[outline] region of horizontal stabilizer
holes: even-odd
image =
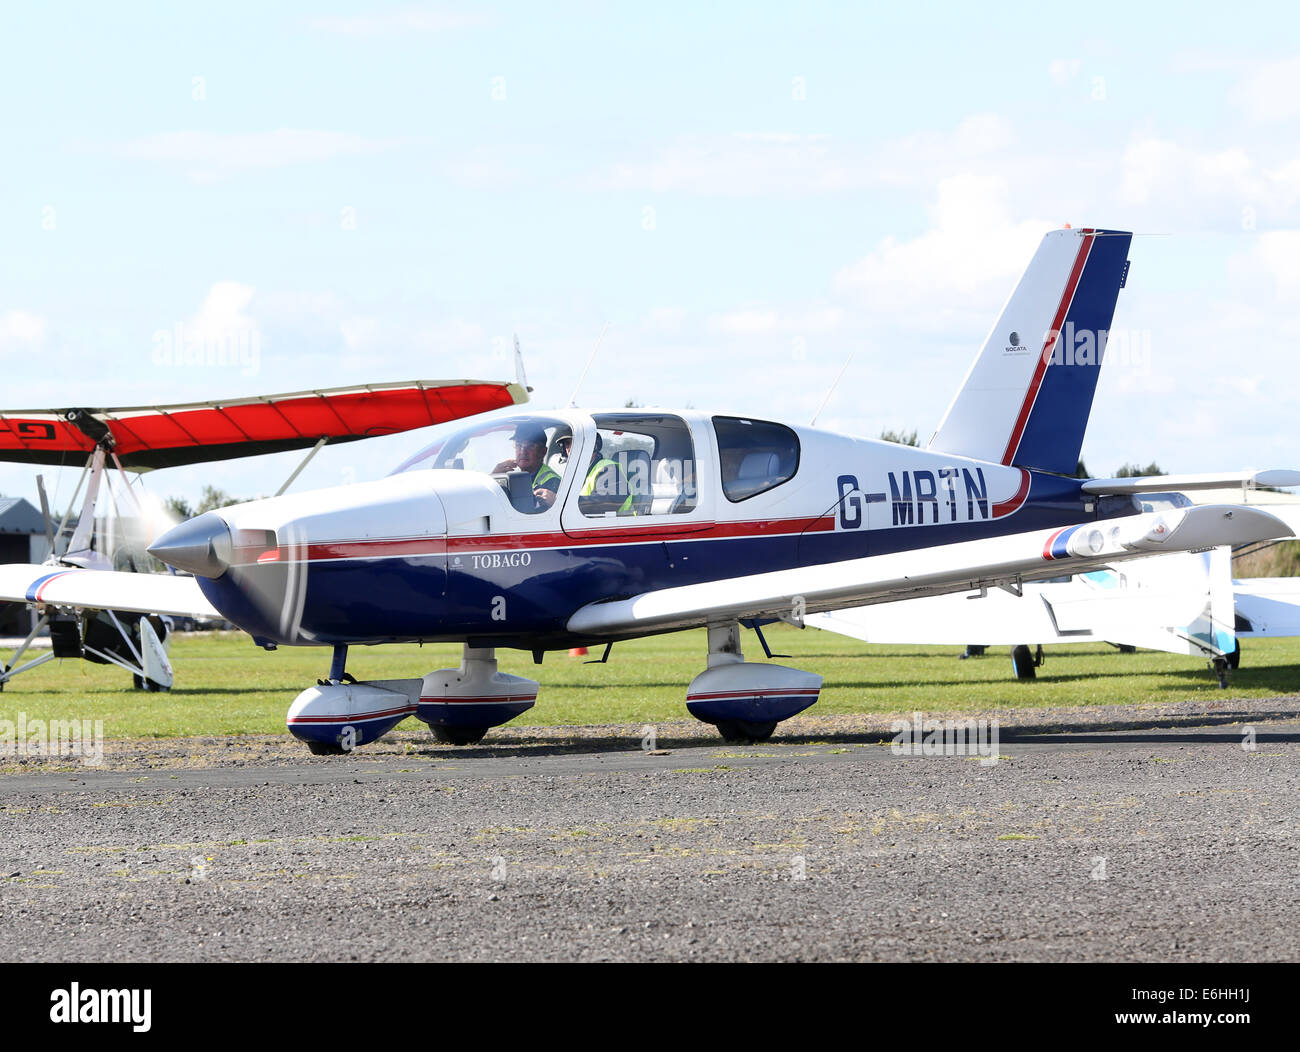
[[[1119,495],[1206,489],[1217,489],[1238,486],[1253,490],[1263,487],[1279,488],[1300,486],[1300,471],[1276,469],[1260,471],[1245,471],[1233,473],[1208,473],[1118,478],[1092,479],[1083,483],[1082,491],[1094,495]]]

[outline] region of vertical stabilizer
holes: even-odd
[[[1127,275],[1130,233],[1095,229],[1064,229],[1048,232],[1012,294],[929,445],[933,450],[1072,476],[1076,469],[1117,298]]]

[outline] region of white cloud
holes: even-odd
[[[249,170],[278,168],[296,164],[315,163],[343,157],[369,156],[404,145],[409,139],[375,139],[349,133],[283,128],[272,131],[249,133],[223,133],[191,130],[156,134],[129,141],[118,146],[118,152],[128,158],[181,165],[185,167],[189,176],[197,181],[211,181]]]
[[[245,312],[254,297],[254,288],[232,280],[223,280],[213,284],[198,311],[188,324],[202,333],[222,334],[235,330],[249,331],[257,329],[257,323]]]
[[[1300,113],[1300,57],[1281,61],[1256,65],[1247,76],[1234,87],[1229,96],[1249,120],[1262,123],[1286,120]]]
[[[494,14],[481,11],[462,11],[449,8],[423,5],[413,5],[358,15],[324,15],[307,19],[309,27],[319,31],[348,36],[378,36],[412,32],[442,33],[491,25],[497,21]]]
[[[1117,195],[1125,203],[1143,205],[1155,200],[1168,201],[1172,196],[1183,202],[1191,197],[1204,197],[1227,193],[1242,199],[1257,195],[1260,188],[1258,178],[1251,175],[1251,163],[1244,151],[1233,149],[1210,155],[1199,154],[1170,140],[1147,138],[1132,142],[1124,152],[1121,162],[1121,184]]]
[[[183,366],[220,371],[249,378],[261,372],[262,348],[261,330],[256,321],[247,311],[255,293],[252,287],[235,281],[223,280],[212,285],[195,315],[188,320],[168,328],[156,330],[152,337],[152,361],[155,366],[167,370]]]
[[[1010,213],[1008,183],[998,176],[963,174],[941,180],[931,214],[932,228],[910,241],[887,237],[866,257],[842,269],[834,278],[835,291],[852,296],[878,312],[902,312],[915,324],[927,324],[956,310],[976,309],[988,312],[990,319],[1011,288],[1012,280],[1023,271],[1041,238],[1054,224],[1034,219],[1014,221]]]
[[[0,315],[0,354],[6,354],[28,352],[40,346],[44,340],[46,329],[45,320],[39,316],[20,310],[12,310]]]

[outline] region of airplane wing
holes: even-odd
[[[1292,529],[1276,517],[1252,507],[1208,505],[1163,511],[1045,531],[975,540],[935,547],[663,589],[632,597],[587,604],[570,618],[567,628],[576,634],[597,637],[663,631],[758,618],[801,618],[803,614],[956,591],[971,590],[1098,569],[1117,562],[1165,551],[1189,551],[1293,535]]]
[[[107,444],[127,470],[139,471],[312,447],[322,438],[338,443],[425,427],[528,401],[528,391],[519,383],[470,380],[424,381],[375,384],[189,404],[120,408],[72,408],[64,410],[0,411],[0,460],[42,464],[81,464],[99,444]]]
[[[22,564],[1,564],[0,569],[0,601],[82,609],[126,611],[201,618],[218,618],[222,616],[204,597],[194,577]]]

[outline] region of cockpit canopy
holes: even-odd
[[[699,505],[695,446],[690,427],[680,416],[652,412],[631,412],[562,417],[538,414],[512,416],[465,426],[416,454],[400,466],[395,473],[427,469],[470,470],[493,475],[518,511],[537,515],[552,508],[575,455],[583,459],[583,476],[576,481],[573,499],[585,517],[634,516],[689,513]]]

